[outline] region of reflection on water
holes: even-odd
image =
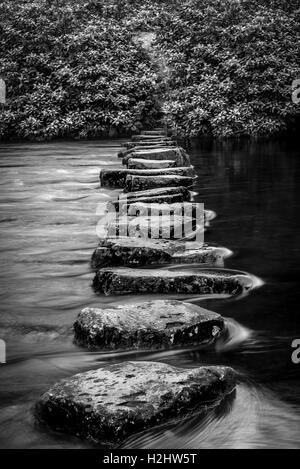
[[[260,287],[238,297],[211,296],[189,299],[226,317],[226,333],[214,346],[173,351],[108,353],[88,352],[72,343],[72,325],[80,309],[85,306],[95,306],[102,302],[132,302],[134,297],[98,297],[91,287],[93,276],[89,266],[90,256],[96,244],[96,226],[102,207],[115,192],[99,188],[99,169],[105,165],[118,165],[117,153],[120,142],[101,142],[0,145],[1,178],[0,183],[0,269],[1,298],[0,337],[7,341],[7,364],[0,367],[0,443],[2,447],[89,447],[89,443],[67,436],[48,432],[35,426],[32,417],[32,406],[39,394],[63,377],[121,360],[151,359],[185,367],[214,364],[231,365],[240,372],[242,378],[236,393],[216,407],[187,420],[133,436],[125,443],[126,447],[168,448],[243,447],[300,447],[300,367],[291,362],[291,341],[300,337],[300,320],[296,306],[298,302],[299,244],[297,240],[299,204],[297,184],[299,176],[299,161],[296,149],[285,143],[205,143],[190,148],[198,175],[195,199],[219,215],[211,223],[211,230],[205,234],[205,242],[224,246],[232,251],[234,255],[225,261],[225,269],[247,272],[243,279],[252,287]]]

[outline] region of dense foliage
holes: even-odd
[[[0,76],[6,80],[8,100],[6,106],[0,109],[0,138],[24,138],[39,140],[61,137],[95,137],[135,131],[141,126],[150,124],[156,117],[156,104],[157,74],[146,53],[136,41],[130,27],[125,22],[126,2],[101,2],[93,0],[16,0],[0,2],[0,23],[1,51]]]
[[[300,117],[300,105],[294,104],[291,98],[293,80],[300,78],[300,5],[298,0],[186,0],[176,2],[176,8],[163,17],[164,24],[160,26],[158,47],[163,47],[170,68],[169,93],[165,107],[170,120],[177,127],[179,134],[189,136],[208,134],[215,136],[270,135],[290,129]]]
[[[292,81],[300,77],[300,15],[299,0],[13,0],[0,1],[0,76],[6,80],[8,103],[0,108],[0,139],[21,138],[40,140],[62,137],[89,138],[131,133],[143,126],[151,126],[157,116],[159,103],[158,96],[165,90],[165,111],[171,124],[184,136],[196,136],[207,134],[215,136],[270,135],[293,128],[300,115],[300,105],[292,103]],[[135,40],[141,30],[157,32],[156,50],[150,54]],[[161,86],[162,75],[166,86]]]

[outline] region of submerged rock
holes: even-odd
[[[173,168],[177,165],[176,161],[172,160],[150,160],[135,158],[130,158],[128,161],[127,167],[130,169],[156,169],[169,168]]]
[[[245,288],[239,275],[231,274],[227,272],[201,269],[195,272],[186,270],[150,269],[111,268],[105,268],[98,271],[94,280],[94,288],[106,295],[145,294],[154,293],[174,293],[198,295],[211,294],[228,294],[232,295],[241,294]]]
[[[38,421],[54,430],[64,432],[82,437],[111,446],[118,444],[127,437],[132,434],[172,420],[184,418],[194,412],[201,410],[201,406],[217,404],[223,398],[234,390],[237,378],[236,374],[231,368],[215,366],[186,369],[171,366],[161,363],[138,361],[140,362],[125,362],[108,366],[76,375],[58,382],[47,392],[43,394],[36,405],[35,414]]]
[[[177,166],[189,166],[191,165],[189,156],[183,148],[179,147],[174,148],[161,148],[149,150],[144,150],[134,151],[123,158],[122,163],[127,166],[129,159],[133,158],[153,160],[172,160],[176,161]]]
[[[122,168],[118,169],[101,169],[100,174],[100,185],[103,187],[124,188],[125,186],[126,177],[129,175],[138,176],[145,176],[143,177],[151,176],[178,175],[180,176],[195,177],[195,171],[193,167],[189,167],[164,168],[158,169],[126,169]]]
[[[91,348],[128,350],[135,349],[155,349],[197,345],[212,343],[224,329],[224,319],[218,314],[207,310],[195,305],[174,300],[158,300],[140,303],[123,305],[113,305],[103,308],[85,308],[79,314],[74,326],[74,338],[77,343]]]
[[[175,174],[157,175],[146,176],[129,174],[126,178],[125,183],[125,192],[129,192],[142,191],[150,189],[168,187],[168,186],[173,187],[181,186],[186,187],[192,187],[195,181],[195,177],[184,176],[180,176]]]

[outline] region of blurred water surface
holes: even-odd
[[[235,254],[226,261],[226,268],[248,272],[265,283],[240,298],[215,297],[190,300],[218,312],[227,318],[227,335],[212,348],[155,352],[107,353],[88,352],[72,343],[72,325],[81,308],[88,305],[95,306],[103,302],[136,301],[133,297],[118,298],[97,296],[91,287],[92,275],[89,264],[90,256],[97,243],[96,224],[107,200],[117,192],[99,188],[99,170],[104,166],[120,164],[116,157],[121,141],[88,142],[63,142],[44,144],[0,144],[0,258],[1,266],[0,337],[7,343],[7,363],[0,366],[0,445],[5,448],[90,447],[89,442],[37,428],[32,417],[32,407],[40,394],[59,379],[112,362],[131,359],[156,360],[184,367],[192,367],[204,364],[226,364],[234,367],[244,376],[235,393],[220,405],[179,424],[171,424],[133,436],[123,446],[130,448],[243,448],[281,447],[300,448],[300,365],[292,364],[292,339],[300,338],[299,297],[299,157],[296,146],[288,142],[192,143],[189,148],[198,176],[196,200],[205,204],[205,208],[215,210],[219,216],[212,222],[212,230],[205,234],[205,241],[225,246]]]

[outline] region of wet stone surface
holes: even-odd
[[[93,349],[125,350],[136,349],[157,349],[197,345],[211,343],[218,337],[224,328],[224,320],[220,315],[195,305],[174,300],[158,300],[125,305],[114,305],[104,308],[85,308],[79,314],[74,326],[74,338],[77,343]]]
[[[233,391],[236,383],[236,374],[230,367],[211,366],[188,369],[183,369],[160,363],[138,361],[140,362],[125,362],[90,371],[62,380],[52,387],[49,391],[42,395],[35,408],[35,414],[37,421],[56,431],[60,431],[83,437],[107,446],[115,446],[131,434],[150,428],[171,420],[176,421],[203,409],[203,406],[218,404],[220,400]]]

